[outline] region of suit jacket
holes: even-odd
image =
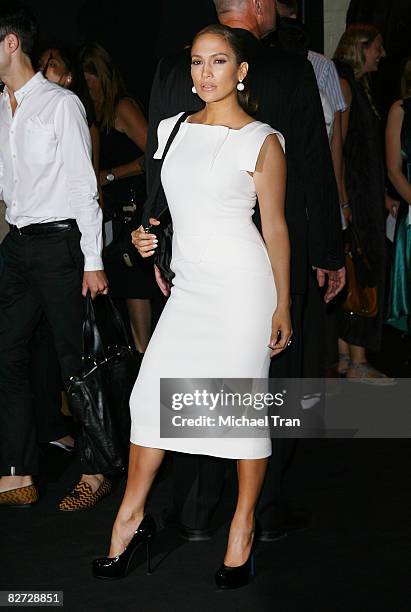
[[[258,104],[257,119],[269,124],[284,135],[286,143],[287,173],[287,189],[285,209],[291,244],[291,293],[305,293],[309,265],[329,269],[340,269],[344,264],[339,205],[336,185],[322,107],[315,76],[311,64],[304,58],[289,54],[280,48],[265,47],[249,31],[237,29],[249,48],[250,68],[246,81]],[[160,121],[181,111],[197,111],[203,107],[203,102],[191,92],[192,82],[190,74],[190,50],[186,50],[160,60],[154,79],[150,98],[148,143],[146,153],[149,190],[154,179],[156,162],[151,159],[157,147],[157,127]]]

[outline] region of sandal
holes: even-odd
[[[338,363],[336,367],[336,370],[339,375],[343,377],[346,376],[347,372],[351,365],[351,359],[349,353],[345,353],[339,352],[338,356],[339,358]]]
[[[376,369],[367,362],[358,362],[360,363],[351,362],[347,372],[346,378],[351,382],[357,382],[371,385],[384,386],[391,386],[397,384],[397,379],[395,378],[389,377]],[[354,376],[348,375],[348,370],[353,370],[357,374]]]

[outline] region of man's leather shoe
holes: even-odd
[[[181,537],[186,540],[193,542],[207,541],[210,540],[214,532],[214,529],[197,529],[191,528],[173,519],[166,520],[166,525],[176,530]]]
[[[282,514],[282,517],[263,525],[258,538],[261,542],[272,542],[284,538],[291,532],[307,528],[311,522],[311,513],[303,510],[290,510],[286,513]]]
[[[14,508],[29,508],[38,501],[39,497],[38,488],[34,485],[30,485],[28,486],[22,487],[5,491],[0,493],[0,506]]]

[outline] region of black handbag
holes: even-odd
[[[130,200],[123,205],[121,214],[114,215],[111,219],[113,231],[113,241],[103,249],[103,259],[105,264],[113,264],[124,265],[130,268],[134,268],[142,265],[142,258],[132,243],[131,236],[132,232],[138,228],[141,224],[142,205],[134,201],[132,190],[131,189]]]
[[[154,256],[154,263],[159,269],[163,277],[167,282],[171,283],[175,275],[170,267],[172,256],[172,245],[173,229],[172,220],[161,182],[161,170],[166,156],[173,141],[179,130],[181,125],[193,112],[182,113],[182,115],[176,123],[167,141],[157,172],[150,194],[144,206],[144,210],[142,224],[146,233],[151,233],[157,235],[158,244]],[[152,211],[161,199],[162,205],[159,212],[154,215],[160,223],[158,227],[149,224],[149,216],[153,216]]]
[[[137,360],[129,343],[125,327],[120,315],[109,296],[102,296],[96,299],[105,307],[105,327],[99,322],[100,328],[106,332],[104,345],[96,320],[95,309],[89,293],[86,299],[86,313],[83,329],[83,367],[80,375],[71,377],[67,391],[72,412],[79,427],[79,447],[81,460],[85,461],[96,469],[96,473],[110,474],[126,470],[130,435],[130,423],[129,400],[133,385],[137,375]]]

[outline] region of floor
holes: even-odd
[[[313,512],[311,527],[276,542],[259,545],[257,549],[257,575],[248,586],[233,592],[217,592],[212,576],[223,558],[231,498],[225,495],[220,512],[223,522],[211,541],[199,543],[184,542],[169,528],[159,533],[154,551],[155,572],[150,576],[146,576],[143,559],[129,576],[118,582],[97,581],[91,576],[90,563],[93,558],[106,552],[112,523],[125,483],[119,482],[117,490],[92,510],[69,514],[58,512],[56,502],[72,485],[76,476],[73,463],[66,454],[53,448],[45,449],[43,456],[43,494],[39,504],[28,510],[0,509],[0,589],[64,591],[64,610],[71,611],[177,612],[196,611],[359,612],[409,612],[411,605],[410,555],[411,547],[411,445],[409,439],[327,440],[298,440],[297,454],[286,479],[286,492],[289,499]],[[384,335],[383,360],[387,372],[411,376],[409,367],[403,364],[408,347],[394,331],[386,330]]]

